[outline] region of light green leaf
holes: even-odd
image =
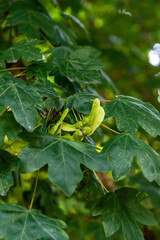
[[[131,167],[134,157],[137,157],[139,163],[141,167],[141,169],[144,175],[150,182],[155,180],[159,185],[160,183],[160,157],[151,147],[141,140],[132,135],[128,133],[123,133],[113,138],[108,142],[106,144],[103,149],[101,153],[104,154],[109,163],[111,167],[114,179],[118,179],[119,178],[125,174],[128,173]]]
[[[0,216],[1,214],[0,223],[0,236],[2,237],[6,237],[6,240],[13,240],[13,236],[14,236],[14,240],[35,240],[39,239],[54,240],[69,240],[68,235],[60,228],[66,228],[66,224],[62,221],[58,219],[56,219],[50,218],[42,214],[38,211],[33,209],[29,210],[21,206],[13,204],[0,203]]]
[[[4,150],[0,150],[0,195],[5,196],[10,186],[14,184],[13,183],[12,171],[17,169],[18,161],[18,159],[14,156],[12,155],[8,152]]]
[[[19,167],[20,172],[32,172],[40,168],[46,164],[48,164],[48,168],[49,178],[52,182],[59,186],[67,195],[71,195],[75,188],[77,183],[81,180],[83,176],[81,171],[80,164],[83,164],[89,168],[98,171],[102,171],[109,170],[110,168],[108,163],[103,156],[101,156],[99,152],[95,151],[94,147],[86,143],[77,142],[73,142],[69,140],[45,133],[36,133],[31,135],[26,135],[24,139],[32,143],[27,147],[22,150],[19,155],[20,160]]]
[[[3,53],[0,57],[1,60],[6,60],[8,63],[13,62],[13,63],[16,62],[22,57],[24,60],[29,61],[40,59],[42,58],[42,54],[40,53],[40,49],[39,49],[33,46],[39,43],[39,41],[26,42],[28,41],[24,40],[23,40],[13,45],[9,48],[3,52]]]
[[[154,137],[160,134],[160,113],[149,103],[142,102],[141,100],[128,96],[119,95],[113,100],[105,106],[105,119],[109,118],[107,117],[115,116],[117,127],[120,131],[126,131],[132,133],[136,133],[138,129],[138,124],[148,133]]]
[[[36,109],[36,105],[42,105],[43,107],[43,101],[41,97],[31,86],[27,86],[25,82],[17,78],[10,76],[0,76],[0,104],[6,107],[11,107],[14,116],[17,122],[29,131],[33,131],[37,120],[38,120],[38,113]]]
[[[114,193],[112,192],[108,193],[101,198],[95,208],[93,214],[93,216],[102,215],[102,220],[104,227],[106,237],[109,237],[116,233],[120,228],[121,226],[125,240],[144,240],[144,239],[143,235],[138,226],[136,222],[141,222],[139,223],[147,224],[153,226],[157,225],[157,224],[151,212],[143,207],[140,203],[142,199],[140,201],[139,195],[143,194],[136,190],[137,189],[127,188],[123,188],[118,190],[117,189]]]

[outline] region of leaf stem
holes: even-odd
[[[26,69],[26,67],[16,67],[18,68],[13,68],[1,69],[0,72],[9,71],[9,70],[13,70]]]
[[[25,71],[26,73],[26,70],[23,71],[15,75],[14,76],[14,77],[18,77],[21,76],[26,75]]]
[[[93,171],[93,172],[100,184],[106,192],[110,192],[109,191],[104,185],[101,181],[100,179],[94,170]]]
[[[103,124],[100,125],[111,131],[117,134],[119,134],[121,133],[114,130]]]
[[[39,175],[39,171],[38,169],[35,183],[35,185],[32,197],[31,202],[29,208],[29,212],[32,208],[32,207],[34,200],[36,192],[37,186]]]
[[[111,100],[99,100],[102,102],[111,102]]]
[[[77,123],[78,121],[78,119],[75,112],[73,108],[72,107],[72,111],[76,120]]]

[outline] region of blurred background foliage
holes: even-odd
[[[103,70],[107,73],[105,82],[97,87],[98,92],[104,99],[113,99],[116,93],[120,94],[132,96],[151,103],[160,111],[160,53],[158,44],[160,40],[160,1],[156,0],[86,0],[40,0],[40,2],[56,22],[62,24],[62,19],[70,28],[70,34],[73,38],[72,41],[76,44],[84,46],[88,45],[98,49],[101,53],[100,57],[104,64]],[[73,197],[67,198],[59,189],[52,185],[49,181],[44,167],[40,174],[36,196],[33,207],[40,210],[48,216],[60,218],[68,224],[68,232],[71,240],[101,240],[106,239],[101,222],[99,217],[92,217],[92,210],[95,201],[103,194],[103,190],[93,174],[87,174],[89,170],[84,168],[84,177],[89,184],[86,186],[84,180],[79,184]],[[113,183],[112,177],[109,173],[107,181],[103,179],[109,189],[113,189],[125,186],[131,186],[148,193],[149,197],[145,202],[146,206],[153,211],[157,221],[160,223],[160,188],[155,182],[150,183],[141,175],[138,164],[135,162],[132,171],[126,176],[119,180]],[[6,200],[10,203],[16,203],[28,207],[31,199],[36,175],[33,173],[14,177],[17,182],[16,187],[11,187],[6,197],[1,197],[1,200]],[[153,138],[139,128],[138,136],[153,147],[160,154],[160,137]],[[147,227],[143,230],[146,240],[156,240],[160,239],[160,227],[151,228]],[[102,128],[94,134],[93,139],[108,140],[116,134]],[[67,18],[68,14],[76,17],[81,20],[81,24],[77,25],[75,21]],[[113,119],[108,119],[106,124],[116,130],[116,127]],[[114,237],[108,240],[124,240],[118,232]],[[8,48],[7,44],[1,41],[0,45],[0,49]],[[13,42],[19,41],[24,36],[19,36],[15,35]],[[113,89],[110,84],[111,80],[117,86]],[[14,146],[12,146],[9,152],[15,152]]]

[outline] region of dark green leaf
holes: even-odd
[[[80,83],[81,85],[90,84],[95,84],[100,82],[100,74],[96,71],[100,69],[104,66],[103,65],[100,60],[90,56],[90,51],[86,51],[86,49],[79,49],[75,51],[71,52],[71,50],[67,48],[63,47],[58,47],[60,48],[55,48],[48,51],[47,53],[48,53],[52,52],[52,56],[50,60],[55,66],[53,73],[59,70],[60,74],[66,77],[72,82],[76,81]]]
[[[149,103],[145,103],[135,98],[128,96],[119,95],[116,98],[106,105],[105,110],[106,116],[105,114],[105,119],[112,116],[115,116],[117,127],[120,131],[126,131],[131,133],[135,133],[138,129],[138,124],[148,133],[154,137],[160,134],[160,113]]]
[[[42,58],[42,54],[40,53],[40,49],[39,49],[33,46],[39,43],[39,41],[26,42],[28,41],[24,40],[23,40],[13,45],[9,48],[3,52],[3,53],[0,57],[0,59],[5,60],[9,63],[10,62],[17,62],[20,58],[21,57],[25,60],[30,61],[40,59]]]
[[[66,224],[62,221],[58,219],[56,219],[50,218],[42,214],[38,211],[33,209],[29,210],[21,206],[13,204],[10,204],[0,203],[0,216],[1,214],[0,223],[0,236],[2,237],[6,237],[6,240],[13,240],[13,236],[14,236],[14,240],[35,240],[39,239],[54,240],[68,240],[68,235],[60,228],[66,228]]]
[[[72,42],[68,35],[58,26],[53,24],[53,22],[51,16],[43,9],[35,5],[37,4],[37,3],[32,6],[32,3],[28,3],[25,1],[21,1],[22,5],[18,2],[14,4],[14,8],[12,7],[11,6],[11,10],[12,14],[11,15],[7,20],[6,26],[15,26],[20,24],[19,29],[20,32],[25,34],[29,39],[39,39],[43,38],[43,34],[45,34],[48,38],[50,40],[56,44],[58,45],[61,44],[72,44]]]
[[[53,90],[54,84],[53,84],[48,81],[49,82],[43,85],[37,84],[34,86],[34,88],[41,96],[48,98],[45,100],[45,104],[48,109],[55,108],[58,112],[63,106],[64,102],[60,95],[55,91]]]
[[[102,215],[102,219],[106,236],[106,237],[110,237],[111,236],[115,233],[122,227],[122,232],[126,240],[144,240],[142,233],[139,228],[136,222],[139,222],[143,224],[147,224],[153,226],[157,225],[157,224],[151,212],[143,207],[140,203],[141,202],[139,196],[140,195],[141,195],[138,190],[129,188],[124,188],[117,190],[113,193],[108,193],[102,197],[99,201],[99,203],[97,204],[93,213],[94,216],[101,215]]]
[[[18,159],[14,156],[9,153],[9,152],[2,150],[0,150],[0,182],[0,195],[5,196],[10,186],[14,184],[13,183],[12,171],[17,169],[18,161]]]
[[[104,71],[100,70],[101,75],[102,79],[102,84],[106,86],[106,82],[109,84],[116,94],[120,93],[119,92],[116,86],[112,80]]]
[[[40,39],[40,30],[42,30],[46,35],[52,34],[53,30],[53,26],[51,17],[46,13],[42,11],[31,8],[33,7],[25,6],[26,5],[23,0],[23,2],[24,6],[20,6],[17,8],[15,8],[12,14],[7,20],[6,26],[15,26],[20,24],[19,30],[22,34],[23,33],[29,38],[35,39],[36,38]]]
[[[70,20],[77,25],[87,34],[88,34],[88,32],[83,23],[76,17],[72,15],[63,13],[61,15],[66,19]]]
[[[11,76],[0,76],[0,104],[6,107],[10,106],[17,122],[24,127],[29,131],[33,131],[35,126],[35,124],[38,119],[38,114],[36,109],[36,105],[43,105],[43,101],[41,97],[31,86],[27,86],[23,81],[17,78],[15,78]]]
[[[0,117],[0,146],[2,146],[4,139],[4,138],[6,134],[9,139],[15,139],[17,138],[17,134],[21,131],[21,127],[20,126],[15,120],[11,112],[8,112],[4,114]]]
[[[66,43],[70,45],[71,45],[73,44],[70,38],[69,37],[59,26],[55,25],[54,24],[53,29],[52,38],[51,36],[49,37],[54,40],[52,41],[54,42],[58,45],[62,44],[66,44]]]
[[[77,93],[71,96],[67,99],[66,106],[68,108],[71,110],[73,108],[77,110],[77,111],[85,114],[89,114],[91,110],[93,102],[92,100],[96,98],[97,96],[93,94],[91,94],[84,92],[80,92],[82,93]]]
[[[88,144],[79,142],[73,142],[69,140],[57,137],[53,135],[40,133],[36,133],[28,138],[29,142],[31,142],[30,146],[27,147],[22,150],[19,155],[20,161],[20,172],[32,172],[40,168],[46,164],[48,164],[49,179],[54,183],[62,188],[62,189],[67,195],[71,195],[75,189],[76,185],[82,178],[82,173],[80,168],[80,164],[84,164],[87,167],[96,171],[101,171],[110,170],[109,165],[107,161],[96,151],[95,151],[94,147]]]
[[[141,140],[132,135],[128,133],[123,133],[113,138],[108,142],[107,142],[102,151],[102,154],[104,154],[110,165],[112,170],[114,179],[118,179],[119,178],[125,174],[130,170],[134,157],[138,157],[137,158],[141,167],[141,169],[144,175],[150,182],[155,180],[159,185],[160,183],[160,157],[151,147]]]
[[[27,71],[27,79],[29,79],[33,77],[34,76],[35,76],[40,80],[44,82],[47,81],[47,73],[49,70],[50,72],[52,68],[51,65],[45,62],[39,61],[35,61],[37,62],[33,62],[32,64],[28,66]]]

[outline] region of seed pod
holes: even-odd
[[[90,127],[86,126],[83,128],[83,135],[85,136],[89,136],[92,131],[92,129]]]
[[[82,122],[83,121],[79,121],[75,124],[75,128],[80,129],[83,127]]]
[[[83,138],[83,134],[82,131],[78,130],[80,131],[75,132],[72,136],[74,140],[78,141],[82,141],[84,137]]]
[[[82,120],[82,122],[83,126],[87,126],[88,125],[90,121],[89,117],[84,117]]]

